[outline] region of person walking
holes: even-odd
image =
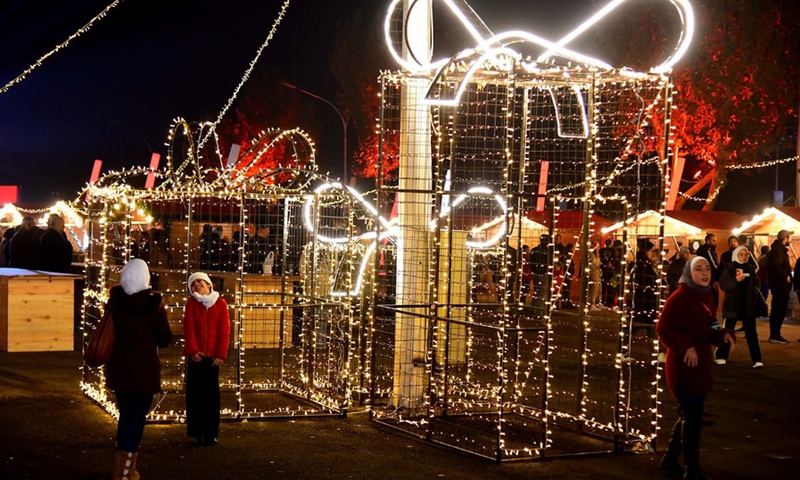
[[[680,475],[689,480],[703,480],[708,478],[702,473],[699,455],[702,420],[705,400],[713,386],[713,359],[712,346],[729,345],[732,352],[735,344],[735,337],[732,331],[720,327],[715,315],[715,305],[711,288],[712,272],[709,262],[703,257],[697,256],[688,261],[676,292],[667,299],[660,319],[656,326],[657,333],[667,348],[665,371],[668,389],[679,404],[678,411],[679,417],[673,427],[667,449],[660,465],[661,470]],[[682,451],[686,468],[685,473],[678,460]]]
[[[723,304],[723,315],[725,319],[725,328],[734,330],[738,320],[742,320],[746,340],[752,363],[753,368],[763,368],[761,352],[756,329],[756,298],[758,294],[758,282],[755,270],[750,262],[750,253],[746,246],[738,246],[733,253],[733,262],[723,269],[719,280],[720,288],[726,292]],[[715,351],[715,363],[725,365],[730,353],[727,348],[721,347]]]
[[[187,436],[196,438],[197,445],[213,446],[217,444],[220,419],[220,401],[219,370],[228,355],[230,335],[230,322],[227,303],[213,288],[209,276],[202,272],[196,272],[189,277],[187,286],[191,293],[184,310],[183,327],[185,341],[183,353],[187,358],[186,393]]]
[[[161,391],[160,371],[161,367],[158,349],[168,347],[172,340],[172,334],[161,294],[152,290],[150,286],[150,273],[147,265],[142,259],[132,259],[121,271],[120,284],[111,288],[106,308],[112,315],[115,332],[115,339],[111,358],[105,368],[107,388],[114,390],[119,416],[116,440],[116,454],[113,479],[118,480],[139,479],[136,468],[138,452],[144,429],[147,414],[150,410],[154,394]]]
[[[792,271],[788,255],[788,246],[793,232],[782,230],[778,232],[776,240],[772,243],[767,259],[767,270],[768,280],[772,294],[772,302],[770,314],[770,334],[768,342],[778,344],[789,344],[788,340],[781,336],[781,328],[787,312],[787,308],[792,285]]]
[[[719,294],[717,281],[718,275],[718,270],[720,263],[716,250],[717,242],[716,236],[710,233],[706,235],[704,244],[697,249],[696,254],[698,256],[704,257],[709,262],[712,273],[712,294],[714,298],[715,305],[719,305]]]

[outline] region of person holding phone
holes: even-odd
[[[723,269],[719,280],[720,288],[726,292],[723,304],[723,312],[725,328],[734,330],[738,321],[742,321],[753,367],[757,369],[764,368],[756,327],[756,303],[759,286],[758,279],[754,268],[750,262],[750,254],[746,246],[738,246],[733,253],[733,261]],[[722,365],[726,364],[729,356],[729,350],[724,346],[717,349],[715,355],[715,362]]]
[[[715,314],[716,306],[712,292],[712,269],[705,257],[697,256],[688,261],[676,292],[667,299],[660,319],[655,326],[661,340],[667,347],[665,370],[668,389],[679,404],[678,411],[679,417],[672,429],[667,451],[660,465],[661,470],[692,480],[708,479],[702,472],[699,455],[702,423],[705,399],[713,388],[713,356],[712,347],[727,344],[733,349],[735,338],[733,331],[720,327]],[[685,473],[678,460],[682,451],[686,467]]]

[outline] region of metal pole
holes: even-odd
[[[344,116],[338,108],[331,102],[320,96],[300,88],[292,84],[284,82],[282,85],[286,87],[297,91],[319,100],[329,105],[336,113],[340,118],[343,128],[343,175],[343,181],[346,186],[347,183],[348,170],[347,151],[347,130],[350,116]]]

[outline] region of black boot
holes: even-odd
[[[681,448],[683,424],[683,417],[681,409],[679,407],[678,412],[680,416],[674,425],[671,433],[666,453],[663,457],[660,464],[659,469],[671,475],[682,477],[685,472],[678,460],[681,452]]]
[[[686,406],[684,408],[683,440],[684,458],[686,465],[686,472],[683,478],[687,480],[710,480],[702,472],[700,465],[699,456],[701,430],[703,411],[703,404],[698,405]]]

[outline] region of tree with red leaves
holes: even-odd
[[[781,141],[789,141],[787,133],[797,122],[799,92],[797,59],[800,55],[800,37],[794,32],[800,21],[800,3],[792,0],[695,0],[694,5],[697,21],[695,39],[689,54],[677,64],[674,70],[675,102],[678,108],[673,112],[672,122],[681,154],[699,161],[699,172],[686,172],[690,175],[711,176],[718,185],[725,183],[728,166],[762,160],[777,148]],[[603,43],[606,52],[611,52],[615,64],[622,64],[643,70],[656,64],[655,58],[663,58],[665,48],[675,41],[664,33],[675,29],[661,11],[650,6],[649,10],[634,10],[624,22],[635,27],[618,31]],[[630,45],[645,45],[640,49],[630,49]]]
[[[331,59],[331,71],[336,79],[339,87],[337,98],[339,104],[344,105],[344,114],[350,117],[357,139],[357,144],[350,163],[351,173],[359,177],[368,178],[376,178],[379,155],[379,135],[377,127],[380,104],[378,78],[382,69],[392,64],[385,48],[378,47],[384,43],[380,28],[382,22],[376,11],[370,10],[369,14],[358,8],[347,21],[338,25],[334,50]],[[384,138],[382,176],[388,177],[396,174],[398,166],[398,138]]]
[[[230,114],[222,121],[217,129],[220,140],[221,151],[225,156],[234,142],[242,147],[237,167],[247,176],[278,167],[294,165],[293,151],[284,143],[277,143],[263,153],[264,142],[257,142],[267,128],[294,129],[300,124],[309,129],[319,131],[317,123],[313,121],[314,107],[307,102],[299,102],[295,96],[282,85],[285,80],[280,72],[269,69],[257,69],[252,77],[245,86]],[[288,94],[278,94],[283,91]]]

